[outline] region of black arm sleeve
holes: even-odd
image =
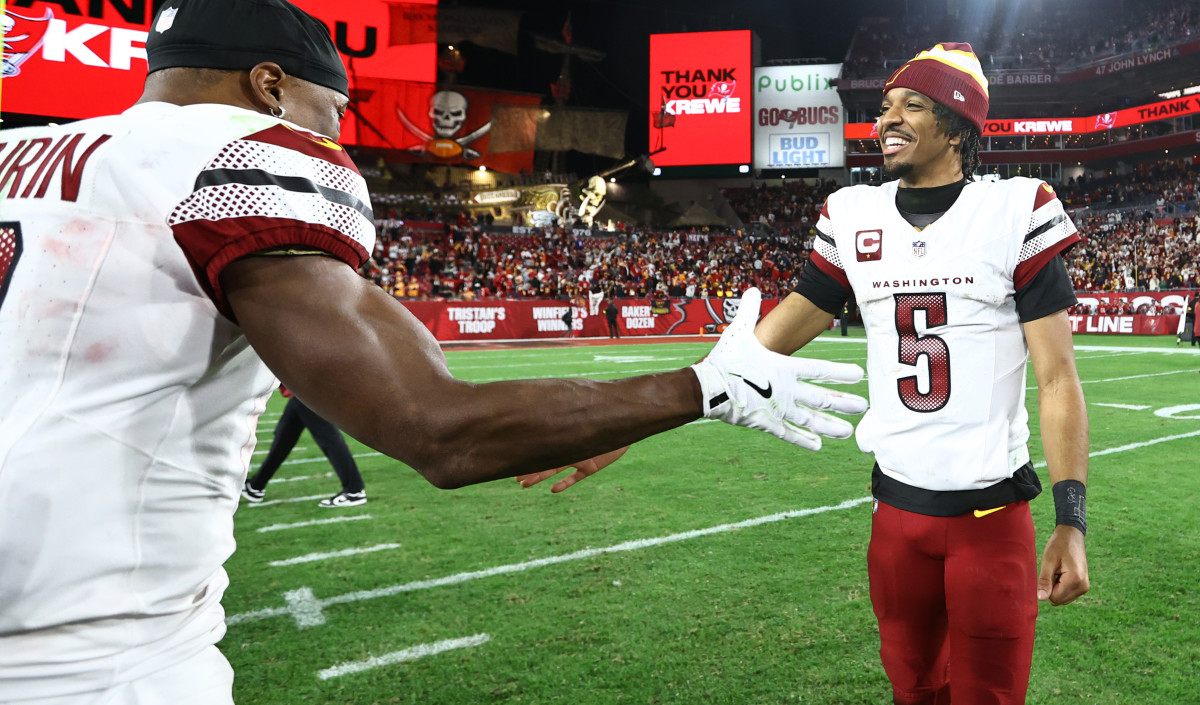
[[[850,296],[851,292],[845,288],[835,279],[819,269],[810,258],[806,261],[798,283],[794,291],[806,297],[822,310],[835,316],[840,316],[846,303]]]
[[[1016,292],[1015,299],[1018,315],[1021,322],[1027,322],[1039,319],[1067,308],[1077,303],[1072,282],[1063,259],[1061,255],[1056,255],[1021,289]]]

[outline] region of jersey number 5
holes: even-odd
[[[922,355],[927,356],[929,375],[929,390],[925,393],[919,392],[917,375],[904,377],[897,380],[898,394],[903,404],[911,410],[922,413],[936,412],[946,406],[950,397],[950,351],[945,341],[937,335],[918,336],[915,319],[917,310],[925,311],[926,327],[930,329],[946,325],[947,302],[945,293],[924,293],[920,294],[894,294],[896,309],[895,315],[899,341],[899,363],[914,366],[918,364]]]
[[[22,253],[23,247],[20,224],[16,222],[0,222],[0,305],[2,305],[8,290],[10,280]]]

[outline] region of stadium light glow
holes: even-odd
[[[478,167],[478,171],[482,172],[486,172],[487,171],[487,167],[485,165],[481,165]]]

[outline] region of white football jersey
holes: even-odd
[[[1022,177],[1004,181],[968,183],[950,209],[933,223],[919,231],[907,222],[895,206],[898,183],[843,188],[830,196],[818,222],[813,264],[854,292],[867,331],[870,408],[855,433],[861,450],[873,454],[883,474],[911,486],[934,491],[977,490],[1004,480],[1029,461],[1027,413],[1025,403],[1027,349],[1013,296],[1055,256],[1080,238],[1051,188],[1042,182]]]
[[[218,281],[223,266],[251,252],[289,245],[321,248],[357,268],[373,245],[374,236],[366,184],[342,149],[328,139],[267,116],[228,106],[146,103],[120,114],[54,127],[0,131],[0,375],[0,699],[59,696],[106,687],[148,674],[191,656],[220,639],[226,629],[220,600],[228,581],[222,565],[234,549],[232,519],[256,440],[256,422],[277,383],[232,320]]]

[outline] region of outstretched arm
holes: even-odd
[[[1077,374],[1069,320],[1065,310],[1024,324],[1024,329],[1037,382],[1042,441],[1052,487],[1066,481],[1060,490],[1076,483],[1077,489],[1086,484],[1088,456],[1088,422],[1083,392]],[[1061,516],[1043,552],[1037,587],[1039,600],[1048,600],[1055,605],[1065,605],[1088,591],[1089,581],[1081,517],[1072,516],[1067,519],[1075,524],[1064,523]],[[1056,493],[1056,509],[1064,509],[1065,493],[1060,491]],[[1075,489],[1074,506],[1082,513],[1083,499]]]
[[[822,332],[828,329],[830,322],[834,319],[834,315],[821,309],[803,295],[792,292],[758,323],[754,333],[762,345],[769,350],[786,355],[791,355],[813,340]]]
[[[862,380],[862,370],[856,365],[788,357],[789,346],[807,343],[829,324],[830,316],[799,295],[792,295],[786,302],[790,306],[777,316],[778,306],[755,330],[762,294],[753,288],[744,293],[738,314],[710,353],[693,367],[701,381],[705,417],[762,430],[806,449],[819,450],[822,445],[821,437],[848,438],[853,430],[851,423],[822,412],[827,410],[855,414],[866,411],[866,400],[858,396],[806,383],[803,379],[850,383]],[[622,450],[572,465],[577,471],[552,486],[552,492],[560,492],[603,468],[624,454]],[[555,475],[556,470],[524,475],[518,478],[523,486],[528,487]],[[793,324],[803,332],[801,336],[792,335]],[[790,316],[805,316],[804,320],[792,320]]]
[[[228,300],[251,345],[280,380],[319,414],[360,441],[419,470],[434,486],[449,488],[561,466],[594,456],[697,419],[702,413],[700,385],[691,369],[612,381],[569,379],[472,384],[453,378],[435,338],[403,306],[339,261],[321,256],[298,257],[248,257],[227,266],[220,279]]]

